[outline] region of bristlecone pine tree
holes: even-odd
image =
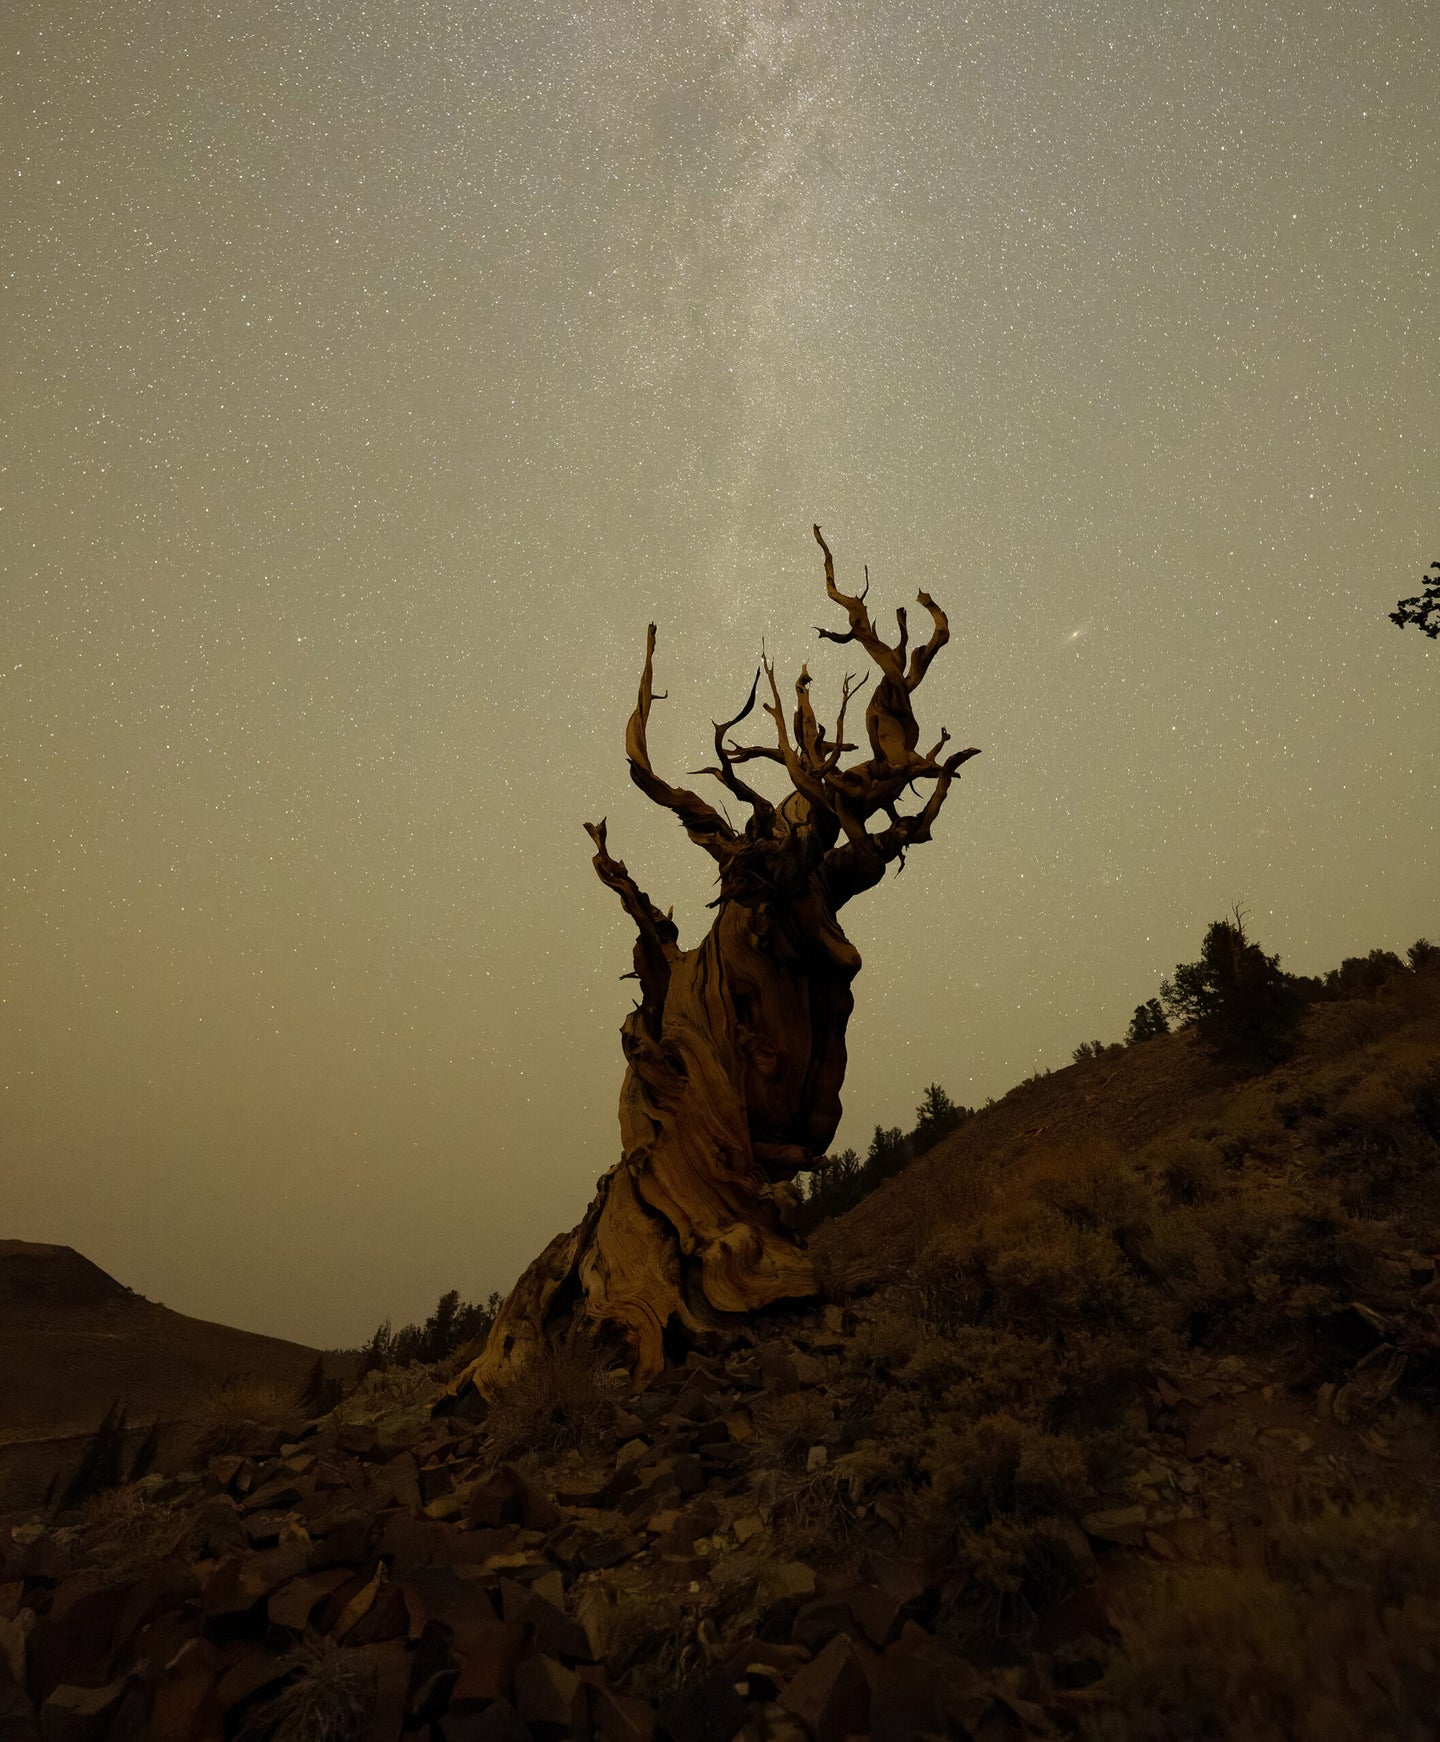
[[[714,727],[715,766],[706,768],[750,814],[740,829],[694,792],[669,784],[653,767],[646,738],[653,692],[654,625],[649,627],[638,699],[625,735],[631,779],[653,802],[671,811],[718,868],[719,892],[710,931],[695,949],[681,949],[677,928],[608,851],[605,821],[585,825],[597,849],[593,864],[637,928],[633,965],[641,999],[621,1028],[627,1068],[620,1100],[622,1159],[604,1176],[579,1227],[556,1238],[526,1270],[498,1314],[482,1353],[461,1377],[491,1395],[541,1351],[583,1332],[596,1334],[642,1384],[679,1348],[721,1340],[757,1308],[815,1292],[811,1262],[781,1213],[786,1181],[820,1164],[839,1124],[852,984],[861,960],[836,919],[846,902],[880,882],[888,865],[928,838],[957,771],[977,750],[944,751],[950,733],[922,752],[911,699],[949,636],[947,617],[926,591],[917,595],[933,626],[926,641],[909,652],[905,611],[893,647],[876,634],[864,600],[837,589],[831,551],[816,526],[828,596],[849,617],[847,631],[818,630],[825,641],[858,644],[880,673],[864,714],[869,755],[851,762],[844,717],[860,681],[847,675],[833,736],[816,718],[803,665],[789,719],[770,662],[761,660],[771,699],[760,704],[776,728],[771,745],[739,745],[728,736],[755,709],[761,671],[740,714]],[[759,758],[781,765],[793,788],[777,805],[741,778],[738,768]],[[922,782],[929,793],[906,815],[897,806]]]

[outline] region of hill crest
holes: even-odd
[[[141,1300],[136,1294],[70,1246],[0,1238],[0,1305],[21,1309],[89,1306],[112,1300]]]

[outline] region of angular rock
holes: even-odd
[[[1128,1546],[1139,1546],[1143,1541],[1147,1513],[1143,1504],[1099,1510],[1085,1515],[1080,1522],[1086,1533],[1093,1539]]]
[[[845,1736],[864,1734],[870,1727],[870,1687],[851,1640],[838,1634],[813,1661],[799,1670],[782,1690],[779,1703],[803,1722],[817,1742],[844,1742]]]
[[[404,1640],[409,1636],[410,1618],[405,1591],[401,1586],[386,1580],[366,1612],[344,1635],[346,1645],[354,1647],[371,1647]]]
[[[63,1684],[98,1684],[106,1681],[111,1671],[111,1638],[129,1593],[123,1588],[97,1588],[91,1578],[84,1575],[63,1582],[54,1593],[49,1613],[36,1620],[30,1631],[26,1654],[28,1683],[37,1701],[44,1702],[52,1690]]]
[[[659,1727],[679,1742],[730,1742],[746,1718],[745,1704],[723,1672],[716,1671],[671,1696],[662,1704],[658,1715]]]
[[[682,1494],[690,1495],[700,1493],[705,1485],[705,1474],[698,1456],[692,1453],[683,1453],[676,1456],[672,1467],[675,1480]]]
[[[507,1524],[521,1524],[523,1485],[515,1470],[503,1464],[477,1481],[471,1489],[466,1511],[467,1520],[471,1523],[492,1528]]]
[[[211,1660],[211,1648],[201,1639],[194,1639],[169,1660],[156,1686],[148,1723],[148,1742],[188,1742],[219,1735],[222,1717],[218,1696],[219,1677]]]
[[[641,1551],[645,1546],[645,1538],[637,1533],[624,1536],[604,1536],[592,1539],[583,1547],[578,1557],[581,1565],[588,1570],[600,1570],[611,1567]]]
[[[531,1732],[508,1700],[501,1699],[493,1702],[483,1711],[450,1712],[440,1719],[437,1729],[444,1742],[532,1742]]]
[[[243,1512],[277,1511],[282,1513],[295,1507],[315,1492],[314,1478],[298,1479],[282,1476],[253,1489],[241,1503]]]
[[[456,1533],[444,1524],[416,1518],[398,1510],[387,1519],[377,1547],[379,1554],[390,1562],[392,1573],[398,1577],[403,1577],[434,1561],[442,1559],[444,1546]]]
[[[310,1547],[306,1562],[311,1571],[335,1566],[352,1567],[366,1558],[371,1530],[370,1519],[351,1514],[336,1517],[329,1521],[324,1536]]]
[[[230,1664],[221,1677],[216,1691],[221,1708],[227,1712],[251,1699],[258,1693],[274,1686],[293,1675],[299,1665],[290,1651],[270,1648],[250,1641],[244,1649],[244,1654]]]
[[[454,1640],[457,1650],[463,1653],[468,1648],[472,1634],[496,1624],[498,1617],[493,1601],[479,1580],[460,1578],[451,1566],[420,1569],[405,1582],[407,1593],[414,1593],[409,1600],[423,1607],[426,1615],[445,1625]]]
[[[549,1655],[537,1655],[525,1659],[516,1666],[514,1703],[517,1712],[533,1732],[558,1738],[571,1736],[577,1728],[583,1728],[586,1714],[580,1681],[574,1672]]]
[[[0,1616],[0,1684],[8,1677],[16,1687],[25,1686],[29,1637],[36,1619],[34,1611],[25,1607],[8,1619]]]
[[[760,1378],[765,1390],[777,1394],[783,1394],[796,1390],[800,1382],[796,1362],[792,1355],[772,1343],[759,1352],[757,1363]]]
[[[373,1666],[375,1674],[375,1701],[369,1720],[358,1742],[400,1742],[405,1720],[405,1707],[412,1666],[411,1656],[403,1640],[398,1639],[377,1643],[367,1643],[363,1646],[365,1657]]]
[[[2,1660],[0,1660],[0,1742],[41,1742],[41,1732],[31,1703],[22,1686],[11,1678]]]
[[[808,1598],[814,1595],[816,1587],[816,1575],[812,1568],[799,1561],[766,1564],[761,1574],[760,1596],[768,1604],[776,1604],[792,1598]]]
[[[321,1600],[330,1595],[351,1577],[347,1569],[331,1568],[319,1572],[303,1574],[271,1592],[267,1600],[267,1616],[271,1624],[299,1632],[307,1627],[312,1611]]]
[[[385,1576],[383,1568],[377,1567],[372,1576],[358,1588],[349,1592],[333,1623],[332,1631],[336,1640],[344,1642],[357,1625],[367,1616],[379,1596]]]
[[[591,1655],[588,1637],[583,1626],[539,1593],[508,1579],[501,1579],[500,1592],[505,1621],[524,1626],[540,1651],[575,1662],[589,1661]]]
[[[58,1685],[45,1699],[40,1714],[42,1733],[46,1742],[98,1742],[105,1732],[129,1685],[129,1676],[122,1676],[102,1686]]]
[[[512,1694],[515,1668],[524,1645],[524,1629],[516,1624],[497,1621],[468,1629],[462,1655],[460,1674],[451,1691],[450,1708],[456,1711],[478,1708]]]

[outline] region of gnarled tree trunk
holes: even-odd
[[[846,901],[880,881],[888,863],[928,837],[956,771],[975,749],[941,755],[949,735],[921,754],[911,698],[949,634],[945,615],[925,591],[918,598],[932,620],[931,635],[908,656],[905,611],[894,647],[875,634],[864,600],[837,590],[831,554],[817,526],[828,596],[849,615],[847,632],[818,631],[828,641],[857,643],[880,670],[865,716],[870,756],[843,767],[845,712],[858,685],[848,676],[833,738],[816,719],[803,666],[789,726],[770,662],[762,664],[772,700],[761,704],[777,730],[774,745],[742,747],[726,737],[756,706],[760,672],[740,715],[715,727],[716,765],[707,769],[751,814],[740,830],[694,792],[668,785],[652,768],[647,745],[656,629],[650,626],[639,696],[625,736],[631,778],[652,800],[670,810],[718,866],[720,890],[711,930],[695,949],[680,950],[677,929],[608,852],[605,822],[590,826],[599,878],[616,891],[637,929],[633,967],[642,997],[621,1028],[627,1067],[620,1103],[622,1158],[604,1177],[580,1226],[554,1240],[525,1272],[500,1311],[483,1352],[463,1376],[491,1395],[539,1349],[584,1329],[611,1333],[618,1354],[641,1384],[664,1364],[667,1340],[682,1344],[736,1328],[752,1310],[814,1292],[811,1263],[781,1213],[788,1180],[821,1163],[840,1120],[846,1030],[860,958],[836,919]],[[777,806],[741,779],[737,767],[759,757],[782,765],[793,789]],[[900,815],[901,794],[922,781],[934,783],[919,810]],[[871,833],[867,825],[879,813],[887,825]]]

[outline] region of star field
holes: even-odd
[[[578,1215],[616,1151],[628,926],[592,873],[581,822],[609,816],[611,846],[694,941],[710,895],[708,862],[626,782],[621,746],[649,620],[659,624],[654,755],[672,778],[707,760],[711,721],[739,707],[763,642],[787,675],[808,658],[827,709],[847,666],[812,630],[831,621],[809,524],[887,611],[925,586],[949,609],[954,637],[921,692],[921,721],[980,746],[927,848],[845,914],[862,954],[841,1144],[908,1119],[929,1081],[973,1104],[1124,1024],[1211,920],[1244,898],[1258,939],[1299,972],[1436,933],[1438,655],[1384,616],[1437,551],[1440,319],[1440,31],[1422,0],[1062,4],[488,4],[21,0],[1,24],[0,403],[0,802],[7,987],[0,1011],[0,1233],[67,1243],[174,1308],[312,1342],[357,1343],[381,1317],[417,1318],[446,1286],[483,1296]]]

